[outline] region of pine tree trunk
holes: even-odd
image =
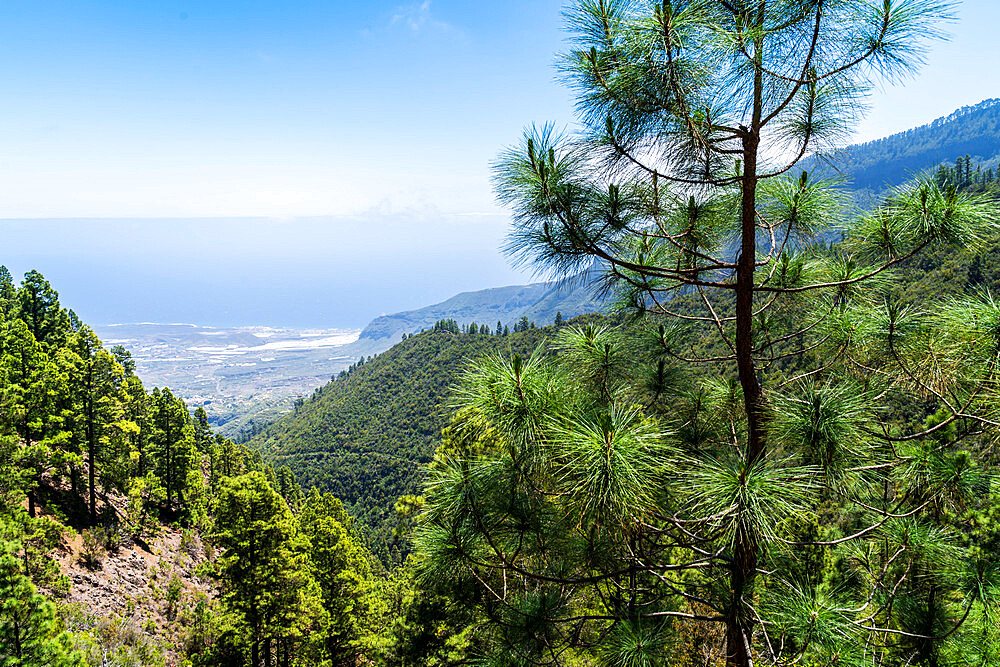
[[[97,445],[95,437],[93,399],[92,394],[88,399],[88,412],[87,416],[88,422],[88,473],[89,495],[89,517],[91,526],[96,525],[96,457],[95,452]],[[87,391],[93,391],[89,387]]]
[[[756,169],[756,137],[751,137],[746,143],[748,147],[744,176],[742,245],[737,270],[736,311],[736,349],[739,378],[743,393],[748,426],[746,449],[746,467],[751,466],[763,456],[765,447],[762,419],[762,391],[756,376],[753,352],[752,329],[756,240],[755,201]],[[752,628],[744,613],[745,596],[752,584],[757,567],[757,542],[753,534],[741,530],[736,537],[731,577],[732,598],[727,623],[727,666],[732,667],[747,667],[751,664],[747,649]]]
[[[141,432],[133,437],[135,438],[134,443],[138,453],[137,474],[138,477],[143,477],[145,474],[145,462],[143,442],[143,436]]]
[[[29,514],[32,518],[36,517],[37,507],[40,503],[40,492],[42,485],[42,472],[36,470],[34,475],[35,481],[35,488],[28,494],[29,508]]]
[[[172,445],[171,440],[171,425],[169,421],[170,418],[168,413],[165,434],[165,454],[167,497],[167,510],[168,514],[172,512],[173,502],[173,474],[171,456]]]
[[[763,393],[756,374],[753,344],[753,319],[757,234],[756,205],[757,165],[763,95],[761,71],[758,67],[755,77],[755,100],[753,121],[743,136],[743,163],[741,209],[741,243],[738,261],[735,302],[736,328],[735,342],[737,367],[747,421],[747,437],[744,466],[748,469],[762,458],[766,450],[763,417]],[[747,599],[756,575],[758,556],[758,542],[750,527],[745,527],[737,533],[734,545],[731,579],[732,596],[726,624],[726,641],[727,667],[750,667],[752,660],[749,651],[753,627],[752,620],[747,617],[745,609],[753,601]],[[760,62],[762,45],[759,41],[755,44],[757,61]]]

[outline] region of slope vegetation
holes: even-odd
[[[268,426],[251,443],[276,465],[288,466],[305,489],[313,485],[340,498],[353,514],[375,527],[385,520],[398,496],[418,490],[423,464],[430,460],[449,415],[449,395],[453,384],[468,361],[495,351],[527,355],[557,332],[555,325],[502,335],[458,332],[440,327],[411,336],[320,389],[294,412]],[[601,317],[595,314],[581,320]]]
[[[540,325],[554,321],[557,312],[566,318],[601,311],[605,305],[603,299],[597,295],[593,283],[598,271],[592,269],[567,280],[495,288],[458,294],[440,303],[414,310],[380,316],[371,321],[362,332],[357,342],[342,349],[342,353],[352,356],[365,355],[384,351],[400,340],[401,336],[432,327],[439,320],[454,319],[459,325],[484,324],[494,328],[497,323],[511,327],[524,316]]]
[[[417,492],[424,464],[430,460],[450,415],[449,396],[456,379],[468,361],[494,351],[525,355],[555,336],[558,327],[550,326],[503,335],[458,333],[437,328],[408,337],[387,351],[320,389],[294,412],[266,427],[252,442],[274,466],[288,466],[306,488],[314,486],[337,495],[354,514],[371,526],[379,529],[391,513],[393,502],[401,495]],[[1000,292],[1000,241],[995,241],[973,253],[933,249],[897,268],[892,298],[916,307],[935,295],[965,293],[982,289]],[[572,322],[611,321],[604,315],[588,315]],[[712,356],[713,350],[697,349],[703,356]]]
[[[958,156],[969,155],[977,162],[994,163],[1000,156],[1000,99],[990,99],[973,106],[965,107],[925,125],[873,141],[848,147],[824,158],[809,158],[802,163],[803,168],[812,171],[817,169],[827,175],[838,173],[845,177],[852,188],[874,195],[908,180],[918,173],[955,160]]]

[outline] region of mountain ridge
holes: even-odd
[[[851,188],[857,191],[862,200],[876,197],[889,188],[899,185],[917,175],[968,154],[978,163],[989,164],[1000,161],[1000,98],[991,98],[975,104],[962,107],[949,114],[919,126],[878,139],[853,145],[824,154],[813,154],[799,163],[799,168],[828,177],[843,177]]]
[[[452,319],[461,326],[473,323],[488,325],[492,331],[498,323],[510,327],[524,317],[540,326],[551,324],[559,312],[566,319],[603,310],[606,304],[605,300],[598,292],[596,285],[600,270],[595,266],[574,276],[565,279],[519,285],[512,285],[459,293],[441,302],[415,309],[382,315],[373,319],[362,330],[357,342],[344,346],[344,354],[359,356],[380,353],[390,348],[404,335],[414,334],[432,327],[440,320]]]

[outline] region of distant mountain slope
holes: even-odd
[[[1000,99],[989,99],[975,105],[961,108],[946,117],[939,118],[928,124],[880,139],[848,147],[823,158],[811,157],[799,164],[804,168],[826,174],[839,173],[847,178],[849,186],[856,190],[876,194],[890,187],[901,184],[918,173],[967,154],[977,162],[990,163],[1000,158]]]
[[[510,326],[525,316],[540,326],[552,323],[558,311],[567,319],[587,313],[599,312],[605,303],[596,293],[594,282],[598,276],[597,270],[590,270],[567,280],[495,288],[459,294],[440,303],[414,310],[377,317],[364,328],[357,342],[344,348],[344,354],[367,354],[384,351],[401,339],[402,334],[414,333],[432,327],[438,320],[453,319],[461,326],[474,322],[495,328],[498,322]]]

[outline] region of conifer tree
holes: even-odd
[[[149,472],[149,434],[151,430],[150,418],[150,399],[139,377],[128,371],[128,367],[122,367],[127,371],[123,388],[125,417],[127,421],[135,427],[129,431],[129,453],[127,461],[123,459],[120,463],[128,465],[134,476],[143,477]]]
[[[280,466],[275,470],[276,486],[277,491],[293,511],[297,510],[302,501],[302,489],[296,480],[295,476],[291,469],[287,466]]]
[[[121,367],[126,378],[133,377],[135,373],[136,365],[130,351],[120,345],[116,345],[111,348],[110,352]]]
[[[623,343],[612,330],[569,329],[560,338],[560,361],[489,358],[466,375],[455,427],[478,444],[462,457],[443,457],[434,465],[418,546],[428,574],[478,585],[486,618],[480,642],[491,664],[560,664],[563,655],[590,657],[602,664],[669,664],[676,645],[702,625],[718,635],[725,664],[935,664],[938,655],[962,655],[980,634],[962,625],[997,602],[997,557],[977,552],[960,565],[961,527],[954,517],[981,507],[1000,402],[1000,306],[989,293],[946,301],[922,311],[902,307],[883,290],[893,268],[929,248],[974,247],[997,229],[993,203],[923,179],[898,189],[873,213],[847,217],[837,185],[794,170],[800,157],[843,140],[872,81],[912,72],[949,5],[905,0],[697,0],[645,3],[622,0],[577,0],[568,13],[574,43],[561,64],[578,93],[585,133],[561,137],[549,126],[532,129],[496,162],[497,195],[515,213],[508,251],[560,275],[573,275],[599,260],[621,309],[649,320],[650,375],[622,361]],[[824,570],[809,558],[831,559],[841,570]],[[832,249],[823,241],[836,231],[847,239]]]
[[[335,665],[354,665],[361,656],[360,640],[365,633],[374,602],[374,596],[371,586],[372,574],[370,556],[358,543],[349,530],[350,519],[339,500],[330,494],[321,494],[313,487],[298,518],[301,533],[309,540],[309,556],[322,594],[323,604],[329,618],[325,640],[325,652]]]
[[[190,423],[190,417],[183,402],[175,397],[168,388],[159,389],[154,388],[151,398],[150,421],[153,427],[153,439],[155,470],[166,492],[167,511],[172,512],[176,509],[175,502],[184,503],[183,495],[189,472],[197,461],[197,453],[194,449],[193,438],[193,428]]]
[[[3,339],[4,354],[0,362],[3,392],[0,398],[4,407],[0,416],[16,433],[20,440],[17,456],[21,466],[30,472],[32,482],[29,494],[29,511],[34,517],[43,475],[66,458],[66,452],[59,447],[69,436],[63,429],[63,417],[54,409],[56,397],[64,392],[65,376],[37,341],[23,320],[15,319],[5,325]]]
[[[5,424],[0,424],[0,517],[13,512],[15,508],[19,508],[26,495],[25,490],[28,484],[26,477],[26,471],[18,465],[17,453],[19,445],[16,435]]]
[[[34,586],[21,570],[22,564],[16,555],[20,548],[16,543],[0,542],[0,665],[12,667],[84,667],[83,656],[73,650],[70,636],[62,630],[56,616],[54,606],[36,591]]]
[[[16,314],[17,298],[17,291],[12,277],[8,269],[4,266],[0,265],[0,322],[13,318]]]
[[[214,537],[223,550],[220,560],[222,583],[222,598],[227,608],[237,615],[246,630],[250,667],[273,664],[272,659],[284,658],[283,664],[304,664],[297,660],[293,663],[287,660],[316,649],[309,644],[320,637],[327,620],[317,585],[311,574],[306,552],[307,544],[296,529],[294,518],[283,500],[268,483],[261,471],[223,480],[215,505],[217,532]]]
[[[70,326],[68,314],[60,307],[57,293],[38,271],[28,271],[17,294],[19,311],[17,316],[24,321],[39,344],[55,346],[61,343]]]
[[[97,525],[97,494],[98,468],[108,467],[105,477],[115,481],[120,490],[124,490],[124,479],[128,473],[128,467],[124,470],[118,470],[121,463],[128,460],[128,451],[113,445],[127,440],[127,433],[137,427],[133,424],[125,424],[124,404],[127,398],[123,392],[125,377],[124,369],[107,350],[102,347],[100,341],[89,327],[84,327],[73,335],[73,349],[77,355],[78,365],[74,374],[73,383],[82,415],[81,423],[83,427],[86,446],[88,473],[88,508],[91,525]]]
[[[193,422],[194,430],[194,443],[197,450],[202,453],[208,453],[210,444],[212,440],[212,433],[208,421],[207,413],[201,405],[195,409]]]

